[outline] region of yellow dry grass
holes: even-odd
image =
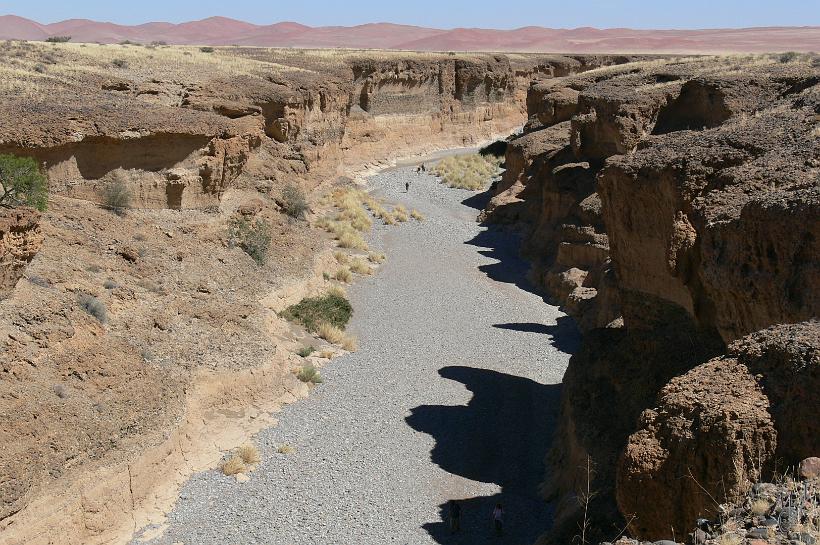
[[[410,214],[411,218],[412,218],[418,221],[424,221],[425,217],[422,213],[415,209],[414,208]]]
[[[347,265],[350,261],[350,256],[346,253],[339,251],[335,252],[334,253],[334,257],[339,264],[343,265]]]
[[[393,214],[394,217],[397,222],[404,222],[408,221],[409,217],[408,211],[405,207],[401,205],[396,205],[398,206],[394,207]]]
[[[323,351],[319,352],[318,357],[324,359],[331,359],[335,356],[335,352],[331,350],[321,350]]]
[[[346,298],[347,296],[345,289],[340,286],[332,286],[327,290],[327,294],[343,298]]]
[[[233,455],[227,460],[223,463],[221,469],[224,474],[229,476],[244,472],[246,469],[245,463],[242,458],[238,455]]]
[[[368,245],[360,235],[354,232],[344,231],[338,237],[338,244],[340,248],[368,250]]]
[[[277,448],[277,452],[281,454],[285,454],[287,455],[292,454],[297,450],[293,446],[287,443],[284,443]]]
[[[364,275],[368,275],[372,274],[372,269],[363,259],[359,258],[355,258],[351,263],[350,267],[350,271],[355,272],[353,273]]]
[[[378,264],[384,262],[386,258],[385,254],[376,252],[370,252],[368,255],[368,260],[373,263]]]
[[[347,351],[355,351],[357,347],[357,342],[356,338],[345,334],[344,331],[337,327],[327,323],[323,323],[318,326],[317,334],[323,339],[332,344],[335,344],[340,346]]]
[[[351,271],[347,266],[342,268],[338,269],[334,275],[334,278],[339,281],[346,283],[350,283],[353,278]]]
[[[767,513],[771,506],[769,502],[763,499],[756,499],[751,504],[750,509],[753,514],[757,516],[761,516]]]
[[[493,175],[497,174],[500,163],[500,159],[493,157],[486,157],[479,154],[466,154],[447,157],[438,162],[433,168],[433,172],[449,187],[472,190],[481,190],[488,184]]]
[[[257,464],[260,460],[260,453],[258,448],[252,443],[248,443],[239,447],[237,451],[237,454],[242,461],[246,464]]]

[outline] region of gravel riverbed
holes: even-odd
[[[262,431],[256,438],[263,460],[242,484],[215,469],[196,474],[183,487],[164,534],[147,542],[154,545],[301,544],[467,544],[500,543],[529,545],[550,525],[551,511],[536,492],[544,476],[543,462],[558,412],[559,384],[578,337],[570,320],[531,291],[524,280],[527,265],[516,257],[517,242],[512,235],[482,227],[474,221],[483,197],[472,192],[447,188],[430,175],[418,175],[412,167],[385,171],[368,179],[370,188],[387,201],[420,210],[426,221],[375,227],[370,247],[386,252],[387,260],[375,276],[359,280],[348,290],[355,310],[349,329],[359,337],[359,351],[334,360],[322,370],[324,380],[307,399],[282,409],[277,427]],[[446,525],[446,502],[452,498],[462,501],[462,529],[452,536]],[[491,532],[490,513],[497,501],[505,508],[505,535],[499,538]],[[277,454],[277,447],[285,442],[296,448],[293,454]],[[143,543],[140,531],[132,543]]]

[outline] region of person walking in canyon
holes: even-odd
[[[410,182],[408,181],[405,182],[405,187],[406,193],[409,193]]]
[[[454,500],[450,500],[448,505],[449,511],[450,527],[451,533],[457,533],[460,529],[460,523],[461,507],[458,502]]]
[[[492,512],[492,519],[495,532],[497,536],[501,536],[503,533],[503,509],[501,503],[497,503],[495,507]]]

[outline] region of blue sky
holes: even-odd
[[[510,28],[532,25],[565,28],[584,26],[646,28],[716,28],[757,26],[820,25],[820,0],[579,0],[492,0],[453,1],[439,0],[276,0],[265,2],[246,0],[199,0],[192,2],[159,0],[0,0],[0,14],[15,14],[46,23],[72,18],[85,18],[129,24],[157,21],[179,22],[220,15],[262,24],[286,20],[312,25],[346,25],[384,21],[442,28],[465,27]]]

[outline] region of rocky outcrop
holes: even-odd
[[[533,264],[531,278],[576,319],[585,336],[565,375],[560,425],[549,460],[553,471],[544,491],[559,503],[552,541],[564,542],[576,534],[582,494],[589,480],[596,494],[585,512],[592,533],[607,539],[609,528],[628,526],[633,536],[666,540],[686,533],[697,516],[714,516],[717,502],[740,500],[754,481],[769,476],[776,460],[788,466],[817,453],[817,427],[809,422],[817,413],[816,356],[816,322],[807,322],[820,314],[820,192],[820,155],[816,126],[820,105],[820,76],[808,63],[728,67],[720,61],[705,59],[605,68],[532,85],[528,98],[529,118],[524,135],[508,143],[507,171],[482,219],[513,225],[524,232],[523,251]]]
[[[0,301],[8,296],[24,273],[26,267],[35,257],[43,241],[43,236],[39,225],[40,215],[37,211],[29,208],[8,209],[0,207]]]
[[[730,347],[727,355],[707,362],[672,380],[661,389],[656,408],[644,411],[640,419],[640,430],[632,434],[618,466],[617,499],[621,511],[630,521],[632,533],[651,539],[662,539],[668,536],[670,526],[681,536],[697,518],[717,518],[720,503],[739,503],[752,484],[771,474],[778,459],[794,463],[820,450],[820,428],[816,417],[820,404],[820,321],[773,327],[741,339]]]

